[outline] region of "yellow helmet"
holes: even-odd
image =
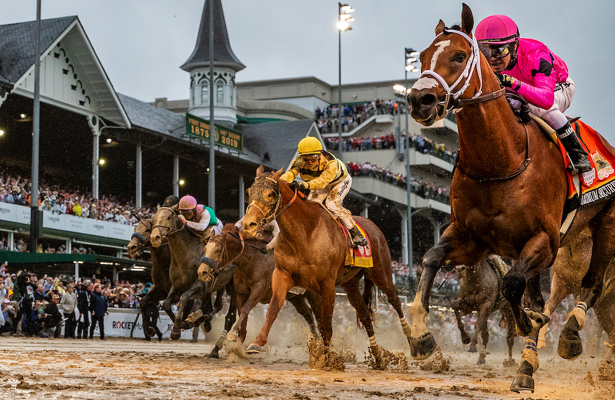
[[[298,147],[298,151],[300,155],[313,154],[319,154],[323,149],[321,142],[317,139],[313,137],[306,137],[299,142]]]

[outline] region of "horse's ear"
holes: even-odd
[[[260,165],[257,170],[256,173],[256,177],[257,177],[261,176],[264,172],[264,168],[263,165]]]
[[[469,35],[471,35],[474,23],[473,15],[471,10],[469,6],[467,4],[463,3],[462,8],[462,22],[461,31]]]
[[[436,36],[440,34],[444,31],[445,27],[446,27],[444,22],[440,19],[439,23],[438,24],[435,29],[435,32]]]
[[[276,180],[278,180],[284,171],[285,166],[282,167],[282,168],[271,175],[272,178]]]

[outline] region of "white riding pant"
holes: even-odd
[[[553,106],[547,110],[534,106],[530,104],[529,106],[532,113],[542,118],[555,130],[562,128],[567,123],[567,119],[563,113],[570,107],[575,91],[575,85],[572,79],[569,76],[565,82],[556,84],[555,89]]]
[[[352,182],[352,178],[349,174],[344,180],[337,182],[322,189],[311,190],[307,200],[319,202],[324,202],[327,209],[337,216],[347,229],[351,229],[355,226],[354,221],[350,212],[342,206],[343,200],[350,190]]]

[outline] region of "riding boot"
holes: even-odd
[[[556,130],[557,135],[567,152],[572,162],[572,163],[568,168],[569,172],[574,175],[585,172],[590,171],[592,168],[587,154],[580,143],[576,134],[568,121],[562,128]]]
[[[351,233],[352,239],[354,246],[367,246],[368,244],[367,240],[357,226],[355,225],[349,232]]]

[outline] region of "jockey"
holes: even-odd
[[[191,228],[197,231],[204,232],[209,226],[213,226],[213,230],[216,234],[220,234],[223,226],[221,221],[216,216],[214,211],[210,208],[197,203],[196,199],[193,196],[187,195],[180,199],[178,207],[180,213],[179,218],[182,222],[187,224]]]
[[[298,147],[299,156],[292,163],[290,170],[279,177],[290,184],[299,175],[305,182],[298,183],[301,188],[311,190],[307,200],[323,202],[328,209],[337,216],[352,235],[353,245],[366,246],[368,242],[356,225],[350,212],[342,206],[342,201],[351,188],[352,178],[348,173],[345,164],[330,153],[324,150],[319,140],[313,137],[306,137],[299,142]]]
[[[482,20],[475,29],[475,36],[483,53],[504,87],[511,89],[527,100],[533,113],[542,118],[553,128],[571,158],[573,174],[585,172],[592,169],[587,155],[570,124],[563,113],[569,107],[575,91],[575,84],[569,76],[567,67],[563,60],[549,50],[549,48],[539,41],[519,37],[518,27],[512,19],[503,15],[493,15]]]

